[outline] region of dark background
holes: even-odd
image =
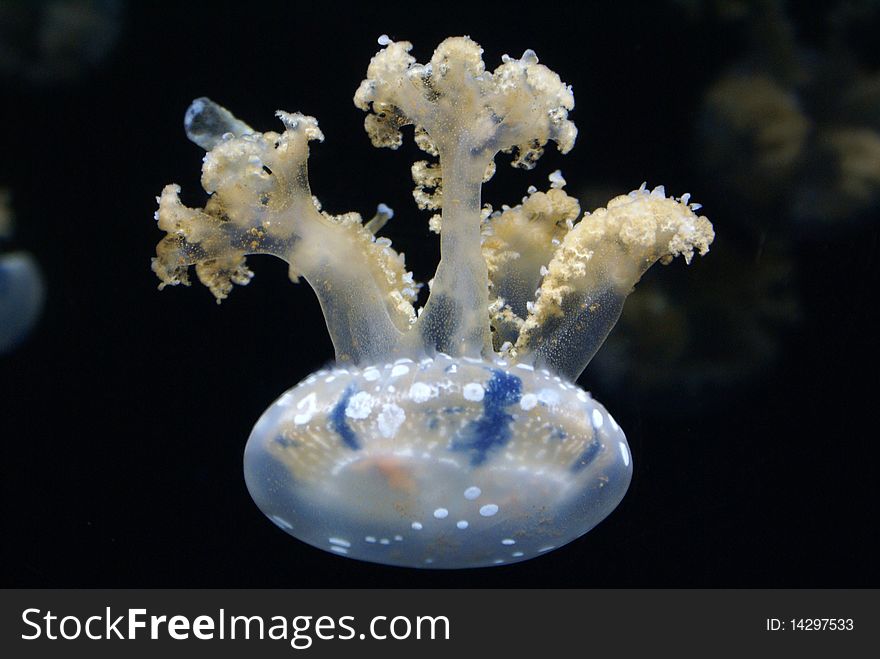
[[[702,98],[713,81],[748,57],[763,3],[537,3],[402,6],[248,2],[116,4],[118,32],[104,54],[61,79],[7,71],[1,85],[0,184],[11,191],[16,224],[15,245],[34,253],[48,282],[44,315],[26,343],[0,359],[0,549],[3,586],[231,586],[235,587],[376,586],[841,587],[880,586],[877,536],[877,339],[878,207],[869,203],[838,222],[800,223],[782,202],[749,206],[702,163],[700,148],[714,134],[699,114]],[[651,270],[646,286],[670,278],[669,298],[686,308],[691,299],[702,300],[687,322],[697,356],[724,365],[722,376],[690,378],[689,353],[665,363],[630,364],[631,372],[655,368],[653,384],[609,379],[589,367],[579,382],[613,413],[627,434],[636,464],[632,486],[619,508],[587,536],[547,555],[509,567],[451,572],[398,569],[343,559],[294,541],[264,518],[246,492],[240,460],[253,422],[280,393],[332,359],[332,349],[312,291],[287,281],[285,264],[264,257],[249,259],[257,277],[219,306],[201,285],[158,292],[149,264],[160,233],[153,222],[154,198],[166,182],[180,183],[185,204],[202,206],[199,170],[203,152],[184,138],[182,116],[191,99],[207,94],[262,131],[281,129],[273,114],[278,108],[315,115],[327,139],[310,156],[312,190],[331,212],[356,210],[368,217],[379,201],[398,211],[385,231],[423,282],[437,260],[438,242],[410,197],[409,164],[419,156],[409,137],[399,152],[371,148],[351,98],[383,33],[414,42],[416,58],[424,62],[444,36],[469,34],[483,46],[488,68],[528,47],[575,89],[578,146],[565,158],[549,148],[533,173],[510,169],[499,155],[499,173],[483,190],[490,204],[517,203],[529,184],[543,185],[549,172],[561,167],[574,196],[591,185],[622,194],[646,180],[677,194],[690,191],[716,227],[717,239],[705,260]],[[806,62],[822,55],[834,30],[844,30],[853,55],[868,73],[880,69],[875,21],[833,22],[841,3],[790,3],[780,18],[795,31]],[[770,257],[767,245],[781,245],[782,272],[765,288],[756,274]],[[664,346],[666,329],[647,325],[624,339],[634,344]],[[739,321],[762,332],[761,355],[739,329]],[[795,305],[782,321],[767,319],[781,298]],[[25,32],[20,51],[39,60]],[[729,15],[738,5],[746,5],[746,17]]]

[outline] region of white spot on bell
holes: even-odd
[[[538,399],[534,394],[530,393],[523,395],[520,401],[520,406],[522,410],[528,411],[534,408],[537,404]]]
[[[355,419],[364,419],[370,414],[376,401],[373,396],[366,392],[359,392],[350,397],[345,410],[345,416]]]
[[[537,395],[538,400],[543,403],[547,405],[554,405],[558,403],[560,398],[558,391],[548,388],[544,388],[539,391]]]
[[[430,385],[420,382],[416,382],[410,387],[409,396],[413,402],[418,403],[425,402],[431,398],[432,392]]]
[[[462,390],[463,395],[466,400],[478,402],[484,399],[485,391],[481,384],[474,382],[472,382],[465,385]]]
[[[390,438],[394,437],[406,418],[405,410],[393,403],[382,405],[382,409],[377,418],[377,423],[380,434],[386,438]]]
[[[315,412],[317,407],[317,403],[316,394],[313,392],[297,403],[296,407],[301,413],[294,415],[294,424],[301,425],[306,423],[311,419]]]

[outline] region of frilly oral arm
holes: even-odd
[[[484,225],[482,250],[488,266],[490,283],[490,316],[496,350],[507,343],[515,344],[548,264],[561,241],[572,227],[581,210],[578,201],[563,191],[564,181],[556,171],[550,178],[554,186],[545,192],[530,188],[530,194],[518,205],[493,214]]]
[[[666,264],[680,254],[689,264],[695,252],[704,256],[714,238],[713,228],[707,219],[694,213],[700,205],[689,203],[689,194],[677,199],[666,196],[661,185],[649,192],[643,185],[639,190],[612,199],[606,207],[586,216],[566,235],[549,264],[534,304],[522,328],[514,349],[517,360],[529,360],[575,381],[601,345],[619,317],[626,297],[647,269],[657,261]]]
[[[507,57],[494,73],[485,70],[480,46],[465,36],[443,40],[427,65],[418,64],[409,53],[412,44],[384,39],[386,46],[372,60],[365,79],[354,96],[355,105],[368,112],[364,125],[375,146],[399,147],[401,126],[415,124],[417,144],[426,152],[439,155],[439,170],[426,166],[414,168],[418,201],[424,208],[442,207],[441,257],[427,304],[418,321],[411,350],[438,350],[454,355],[478,356],[492,351],[488,313],[488,271],[480,249],[481,185],[491,174],[495,154],[500,151],[517,151],[513,165],[530,168],[548,140],[555,140],[563,153],[572,147],[577,130],[566,117],[574,102],[570,89],[551,71],[538,63],[535,54],[528,50],[520,60]],[[426,187],[435,189],[433,196],[425,193]]]
[[[159,199],[158,224],[168,235],[159,243],[153,269],[164,285],[188,284],[187,267],[195,264],[197,274],[219,301],[226,297],[234,284],[247,284],[253,275],[244,263],[249,254],[271,254],[289,263],[291,280],[303,275],[318,295],[339,361],[360,363],[390,354],[415,317],[411,303],[418,289],[405,269],[402,255],[395,252],[387,239],[376,239],[373,233],[390,215],[390,209],[380,206],[380,220],[365,228],[356,212],[333,217],[321,211],[310,191],[307,168],[308,141],[324,139],[314,118],[296,113],[277,113],[285,127],[284,133],[257,133],[216,104],[205,98],[196,100],[187,113],[186,132],[196,143],[211,147],[204,159],[202,185],[211,196],[204,209],[189,209],[178,200],[179,186],[167,185]]]

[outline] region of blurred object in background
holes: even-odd
[[[823,234],[829,230],[867,219],[880,203],[880,81],[875,62],[859,48],[860,40],[852,36],[870,19],[876,20],[880,11],[876,2],[840,2],[825,11],[820,46],[799,42],[799,30],[779,2],[768,0],[742,6],[743,12],[719,14],[722,20],[743,21],[750,45],[706,91],[697,125],[696,161],[703,164],[713,187],[742,207],[736,217],[754,226],[766,226],[767,221]]]
[[[31,84],[44,85],[73,82],[100,64],[114,48],[121,30],[122,0],[30,0],[26,1],[0,0],[0,76],[23,80]]]
[[[0,254],[0,355],[11,351],[25,339],[35,325],[41,313],[45,296],[45,287],[39,267],[33,256],[28,251],[16,250]],[[12,214],[9,201],[10,196],[8,190],[0,190],[0,248],[12,235]]]
[[[640,407],[655,415],[675,418],[709,414],[738,393],[747,393],[754,382],[767,374],[782,356],[787,338],[801,320],[801,306],[798,296],[794,262],[787,242],[761,236],[754,246],[744,247],[731,240],[718,240],[713,248],[714,263],[699,264],[700,279],[685,277],[682,269],[671,267],[660,276],[646,275],[628,299],[616,328],[593,359],[582,379],[587,387],[636,397]]]

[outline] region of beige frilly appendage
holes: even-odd
[[[183,206],[177,185],[167,185],[159,198],[158,223],[166,233],[152,267],[164,285],[188,284],[189,265],[220,302],[236,284],[246,284],[253,277],[244,260],[249,254],[272,254],[289,262],[291,279],[305,278],[317,292],[339,361],[362,365],[402,357],[419,358],[440,352],[453,357],[489,358],[498,353],[513,361],[547,368],[573,380],[578,376],[616,322],[626,296],[648,267],[681,254],[689,263],[694,253],[706,254],[714,236],[710,222],[694,213],[700,206],[667,196],[661,186],[649,192],[645,187],[611,200],[606,208],[582,215],[578,201],[566,193],[561,173],[555,171],[545,192],[532,188],[519,205],[494,212],[481,201],[481,185],[492,177],[498,152],[513,153],[512,165],[530,170],[551,140],[563,154],[573,147],[577,131],[567,114],[575,106],[572,90],[529,49],[518,59],[506,56],[494,71],[485,70],[480,46],[465,36],[442,41],[427,64],[416,63],[409,42],[382,41],[385,46],[372,60],[353,102],[366,113],[365,128],[375,146],[397,148],[402,142],[401,127],[413,124],[416,144],[432,158],[413,164],[414,198],[421,208],[436,211],[428,226],[440,233],[441,257],[425,307],[416,313],[413,307],[419,288],[388,239],[375,236],[392,214],[381,204],[377,216],[365,224],[357,213],[327,214],[310,191],[307,173],[308,141],[324,139],[314,117],[278,111],[285,131],[259,133],[210,100],[196,99],[186,114],[188,137],[206,150],[201,183],[210,196],[203,210]]]

